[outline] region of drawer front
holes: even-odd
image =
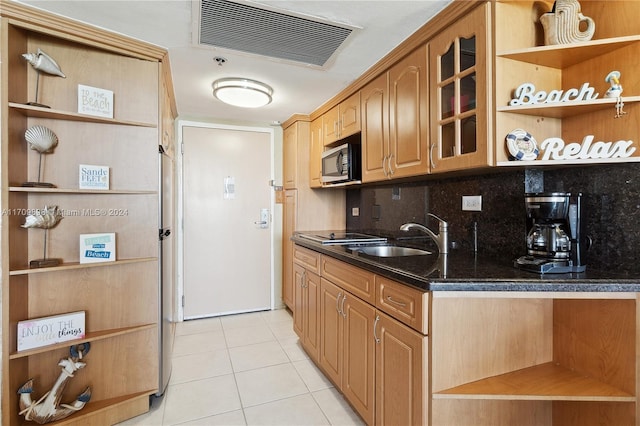
[[[418,290],[411,287],[380,276],[376,276],[376,307],[403,323],[420,332],[424,335],[428,335],[428,317],[429,293]]]
[[[321,276],[363,300],[373,305],[375,302],[375,285],[374,274],[343,262],[334,259],[327,256],[322,256],[321,265]]]
[[[294,244],[293,255],[293,262],[316,274],[316,275],[320,275],[320,260],[321,256],[320,253],[311,250]]]

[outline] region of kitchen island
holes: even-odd
[[[316,315],[319,357],[315,361],[326,374],[327,368],[322,355],[335,349],[325,336],[335,325],[327,318],[343,316],[345,324],[356,323],[355,318],[362,318],[359,336],[342,341],[345,349],[334,357],[344,371],[339,375],[327,375],[369,424],[490,425],[637,425],[638,368],[640,332],[638,295],[640,291],[640,278],[590,269],[583,273],[539,275],[513,268],[511,259],[493,260],[472,253],[453,250],[445,257],[436,255],[385,257],[370,256],[344,246],[314,243],[296,234],[293,238],[296,248],[308,256],[317,256],[318,306],[305,305],[307,315]],[[366,391],[356,392],[357,398],[344,389],[345,377],[366,375],[368,362],[375,366],[361,387],[372,387],[371,405],[362,404]],[[364,315],[353,315],[343,307],[347,304],[357,302],[370,307],[370,325]],[[399,331],[421,336],[422,340],[402,340]],[[327,300],[325,289],[336,286],[337,296]],[[364,348],[358,362],[346,362],[357,354],[356,346]],[[364,415],[360,404],[373,413]],[[334,278],[341,269],[346,272],[342,277]]]

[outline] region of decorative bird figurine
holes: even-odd
[[[40,75],[42,72],[59,77],[66,78],[65,74],[61,71],[60,67],[54,59],[38,48],[37,53],[26,53],[21,55],[36,70],[35,102],[28,102],[27,105],[29,105],[46,108],[50,108],[49,106],[38,102],[39,84]]]
[[[56,61],[40,49],[38,48],[36,53],[26,53],[22,55],[33,67],[35,69],[39,72],[45,72],[45,73],[61,77],[66,78],[65,74],[62,72],[60,67]]]
[[[616,113],[615,118],[618,118],[627,113],[623,109],[624,104],[621,97],[623,90],[622,86],[619,81],[621,73],[618,71],[612,71],[606,76],[605,81],[610,84],[610,88],[606,91],[604,97],[609,98],[617,98],[616,107]]]

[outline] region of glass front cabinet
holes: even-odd
[[[429,43],[431,79],[430,85],[432,92],[430,109],[431,119],[431,144],[430,148],[431,172],[435,173],[467,169],[493,165],[492,139],[490,135],[488,126],[490,99],[487,92],[490,86],[490,58],[489,31],[490,5],[486,4],[477,8],[433,38]]]

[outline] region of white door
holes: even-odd
[[[184,319],[195,318],[270,309],[272,305],[272,242],[271,221],[272,199],[272,132],[227,128],[197,127],[186,126],[182,128],[183,148],[183,263]]]

